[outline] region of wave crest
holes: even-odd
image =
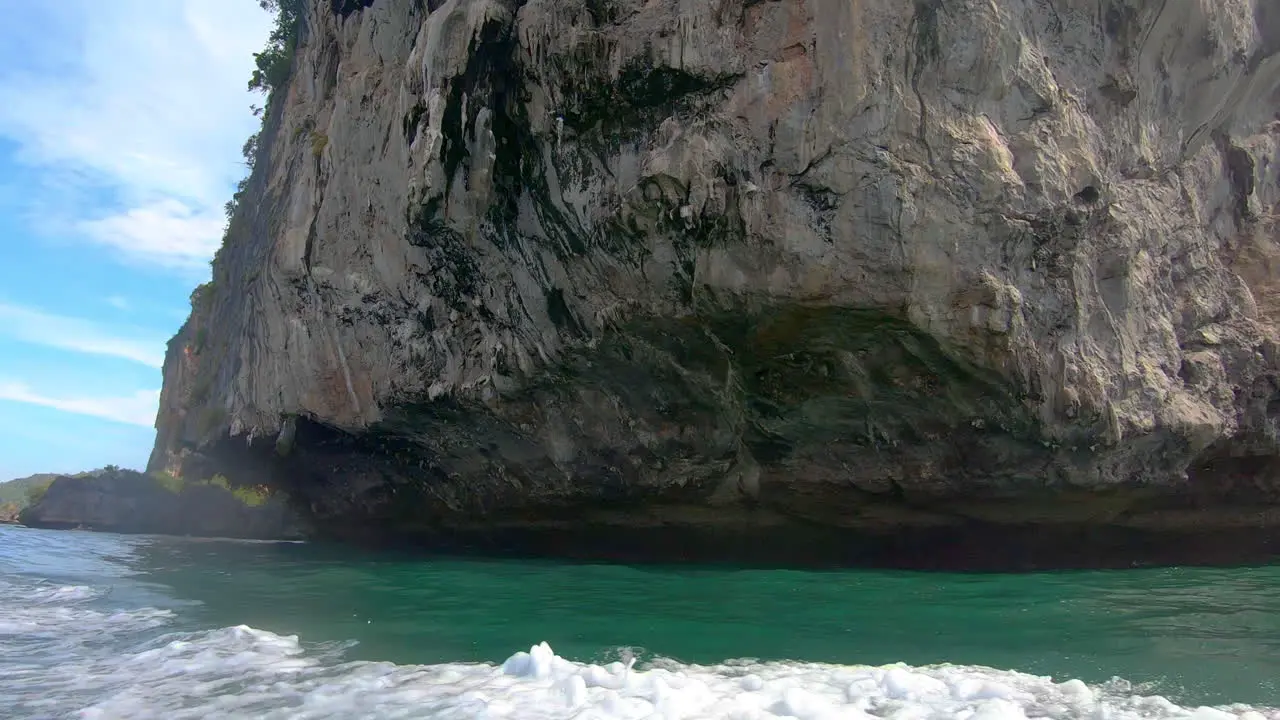
[[[1280,720],[1280,710],[1244,706],[1185,708],[1158,696],[1124,694],[1123,685],[1091,687],[1078,680],[1055,682],[1049,678],[973,666],[851,666],[790,662],[732,662],[711,666],[687,665],[666,661],[641,669],[632,660],[601,665],[576,662],[556,655],[546,642],[515,654],[501,665],[462,663],[422,665],[342,661],[345,645],[306,646],[296,638],[242,626],[172,637],[155,647],[114,661],[113,667],[64,668],[97,679],[102,699],[82,711],[86,718],[199,718],[215,716],[273,718],[403,718],[545,720],[570,717],[599,720],[639,718],[734,720],[781,718],[804,720],[930,720],[941,717],[968,720],[1025,720],[1029,718],[1081,718],[1115,720]]]

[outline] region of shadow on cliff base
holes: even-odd
[[[776,517],[761,512],[756,523],[751,510],[728,510],[725,521],[708,527],[676,522],[629,526],[575,520],[572,515],[529,517],[524,524],[508,515],[498,524],[406,529],[378,519],[349,517],[310,518],[315,543],[410,558],[461,557],[473,559],[536,559],[578,562],[823,569],[860,567],[936,571],[1017,572],[1047,570],[1124,568],[1181,565],[1255,565],[1280,559],[1280,538],[1275,528],[1250,527],[1161,530],[1114,525],[1057,523],[1023,524],[958,521],[944,527],[909,527],[869,530],[826,526],[800,521],[778,523]]]
[[[1274,532],[1245,529],[1197,533],[1165,533],[1106,526],[1042,527],[970,523],[945,530],[912,528],[893,533],[872,534],[817,527],[717,532],[692,527],[630,528],[584,526],[571,529],[515,528],[430,534],[402,534],[367,528],[350,528],[322,536],[368,549],[426,557],[436,556],[503,559],[516,558],[637,564],[687,564],[770,568],[820,569],[865,568],[937,571],[998,572],[1086,569],[1113,569],[1184,565],[1238,566],[1268,564],[1280,557],[1280,545]]]
[[[1270,515],[1267,506],[1197,507],[1163,497],[1116,522],[1063,521],[1081,497],[1049,494],[1036,500],[1035,507],[1060,513],[1057,520],[1034,522],[989,522],[953,515],[937,525],[880,523],[863,527],[835,526],[788,516],[769,508],[738,503],[715,507],[622,498],[607,503],[496,509],[489,513],[446,516],[408,501],[398,510],[360,503],[370,497],[360,483],[377,479],[381,453],[370,452],[368,436],[356,436],[299,418],[295,449],[284,458],[268,443],[248,449],[241,439],[228,438],[209,449],[216,458],[193,454],[187,467],[199,468],[202,463],[245,477],[269,478],[295,500],[295,509],[313,529],[310,538],[320,544],[339,543],[363,549],[417,557],[528,558],[637,564],[685,564],[817,569],[858,567],[947,571],[993,572],[1193,565],[1252,565],[1268,563],[1280,557],[1280,529],[1264,520]],[[888,517],[916,511],[900,497],[889,495],[872,499],[873,513]],[[1208,512],[1202,525],[1184,518],[1161,526],[1154,519]],[[1232,522],[1213,521],[1212,512],[1233,512]],[[1089,502],[1135,502],[1133,498],[1090,498]],[[322,474],[308,470],[323,465]]]

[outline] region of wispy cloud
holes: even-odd
[[[7,13],[0,34],[0,135],[16,143],[16,160],[40,172],[42,187],[33,189],[31,204],[40,208],[42,226],[69,229],[127,259],[184,271],[200,268],[217,247],[223,221],[222,206],[235,182],[244,172],[237,149],[258,123],[247,110],[256,99],[246,88],[254,51],[261,48],[271,21],[255,0],[113,0],[61,0],[55,3],[20,3]],[[59,217],[47,217],[52,206]]]
[[[34,391],[24,383],[0,381],[0,400],[5,400],[47,407],[66,412],[95,417],[127,424],[153,427],[157,412],[160,390],[138,391],[130,395],[121,397],[59,397],[42,394]]]
[[[117,295],[107,296],[105,300],[108,305],[122,311],[126,311],[130,310],[132,306],[128,299],[122,296]]]
[[[220,243],[224,218],[221,212],[199,212],[179,201],[168,199],[143,207],[134,208],[105,218],[81,222],[76,225],[90,239],[114,249],[123,256],[174,269],[192,269],[201,267],[210,259]]]
[[[52,314],[35,309],[15,305],[0,303],[0,335],[23,342],[87,354],[121,358],[157,368],[163,367],[165,342],[163,338],[146,336],[137,331],[123,333],[116,327],[110,331],[83,319]]]

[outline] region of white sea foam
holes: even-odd
[[[814,663],[734,661],[711,667],[657,659],[640,668],[631,660],[602,665],[584,664],[557,656],[546,643],[516,654],[500,665],[459,663],[418,666],[344,660],[347,645],[317,645],[245,626],[209,631],[160,634],[175,621],[171,611],[153,608],[115,609],[102,604],[108,593],[86,586],[8,580],[0,585],[0,666],[6,669],[0,688],[0,707],[27,717],[65,717],[176,720],[214,717],[318,720],[324,718],[398,718],[539,720],[570,717],[582,720],[657,719],[936,720],[1029,720],[1040,717],[1102,720],[1280,720],[1280,709],[1246,707],[1188,708],[1157,696],[1143,696],[1119,681],[1102,687],[980,667],[840,666]]]
[[[556,656],[546,643],[514,655],[501,665],[459,664],[405,666],[386,663],[340,662],[341,647],[306,649],[296,639],[244,626],[174,638],[148,650],[102,665],[59,668],[58,674],[77,687],[65,688],[102,696],[80,713],[83,718],[318,718],[547,719],[613,720],[622,718],[705,719],[892,720],[1027,720],[1031,718],[1087,718],[1091,720],[1280,720],[1280,710],[1248,707],[1186,708],[1162,698],[1117,693],[1112,689],[980,667],[842,666],[793,662],[735,663],[704,667],[666,662],[643,670],[620,662],[603,666],[578,663]]]
[[[33,586],[28,588],[23,599],[27,602],[39,604],[76,602],[93,599],[101,596],[104,591],[81,585],[61,585],[49,583],[37,583]]]
[[[45,638],[63,643],[100,640],[105,636],[127,635],[162,626],[172,618],[172,611],[153,608],[122,610],[91,607],[92,602],[108,594],[108,590],[80,585],[62,585],[43,582],[16,582],[0,578],[0,593],[6,600],[0,607],[0,658],[4,657],[10,646],[2,641],[7,636],[26,639]]]
[[[79,638],[86,640],[101,640],[104,635],[125,635],[163,626],[172,618],[172,611],[150,608],[128,611],[106,612],[88,609],[60,607],[56,608],[35,607],[12,608],[0,615],[0,638],[6,635],[29,635],[47,633],[65,641],[70,641]],[[78,629],[73,633],[66,632],[70,626]]]
[[[0,574],[0,716],[30,718],[68,717],[173,720],[204,718],[322,719],[327,718],[392,718],[540,720],[700,719],[889,720],[1034,720],[1040,718],[1114,720],[1280,720],[1280,709],[1239,706],[1188,708],[1118,681],[1100,686],[973,666],[846,666],[793,662],[730,661],[715,666],[696,666],[658,658],[638,667],[632,662],[590,665],[559,657],[545,643],[514,655],[500,665],[460,663],[417,665],[347,661],[347,644],[314,644],[246,626],[194,632],[174,632],[182,620],[168,609],[145,606],[173,601],[151,599],[138,582],[124,583],[119,593],[110,589],[129,574],[101,561],[81,563],[92,573],[89,584],[40,580],[25,574]],[[62,555],[74,561],[76,545],[68,544]],[[100,556],[116,550],[103,541]],[[38,536],[49,546],[62,541]]]

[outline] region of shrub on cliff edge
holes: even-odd
[[[305,10],[304,0],[259,0],[259,4],[263,9],[276,14],[276,22],[263,51],[254,54],[256,67],[248,83],[249,90],[262,90],[270,94],[276,89],[283,86],[289,79],[303,14]]]
[[[44,496],[53,482],[53,477],[36,483],[28,487],[26,491],[26,501],[28,507],[37,504]]]
[[[165,471],[157,471],[150,474],[152,478],[159,485],[170,492],[177,494],[181,492],[185,486],[185,481],[181,478],[175,476]]]

